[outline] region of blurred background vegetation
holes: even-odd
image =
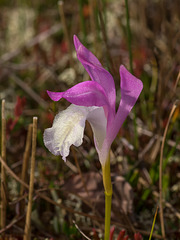
[[[35,177],[31,222],[31,239],[87,239],[82,236],[81,231],[91,239],[101,239],[104,225],[104,201],[101,168],[94,146],[92,134],[90,127],[87,123],[83,145],[78,148],[73,147],[66,164],[60,157],[54,156],[43,146],[43,133],[44,129],[51,126],[54,117],[57,112],[66,108],[69,103],[64,100],[56,103],[51,101],[47,95],[46,90],[59,91],[64,91],[81,81],[85,81],[90,78],[77,59],[73,44],[73,34],[77,35],[86,47],[92,51],[100,60],[103,66],[111,72],[114,78],[117,91],[117,106],[120,100],[119,77],[119,67],[122,63],[137,77],[143,81],[144,88],[134,110],[125,122],[112,146],[111,157],[111,164],[113,187],[114,192],[112,210],[112,226],[115,226],[114,239],[116,239],[120,230],[125,229],[131,240],[135,232],[140,232],[144,240],[149,238],[152,223],[156,209],[159,204],[159,172],[160,158],[163,158],[162,171],[163,202],[165,231],[167,239],[180,239],[180,117],[180,106],[179,102],[180,92],[179,78],[180,62],[180,7],[179,0],[155,0],[149,1],[139,0],[129,1],[129,14],[130,30],[127,26],[127,9],[124,0],[84,0],[69,0],[60,5],[54,0],[40,1],[10,1],[0,0],[0,99],[5,99],[6,129],[6,163],[13,172],[6,170],[6,187],[4,191],[6,200],[6,215],[5,226],[0,231],[3,239],[22,239],[24,230],[28,190],[22,187],[12,173],[21,179],[28,128],[34,116],[38,116],[38,123]],[[153,239],[163,239],[161,229],[161,220],[158,212],[155,226]],[[162,146],[164,133],[172,108],[175,107],[168,126],[164,150]],[[29,184],[30,167],[27,166],[25,182]],[[26,160],[30,160],[30,153]]]

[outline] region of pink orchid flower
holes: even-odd
[[[54,101],[58,101],[62,98],[64,98],[72,104],[65,110],[58,113],[55,118],[52,127],[45,130],[44,135],[44,142],[46,147],[55,155],[61,155],[64,161],[69,154],[70,145],[73,145],[77,147],[81,145],[83,141],[85,123],[86,119],[90,124],[93,130],[95,146],[97,150],[102,167],[106,163],[111,145],[123,123],[136,102],[142,90],[143,86],[142,82],[127,71],[127,69],[122,65],[120,66],[121,90],[121,98],[119,106],[116,113],[115,105],[116,101],[116,92],[113,78],[109,72],[103,68],[99,61],[89,50],[85,48],[76,36],[74,36],[74,43],[78,59],[82,64],[88,73],[92,81],[87,81],[76,84],[76,85],[64,92],[55,92],[47,91],[50,98]]]

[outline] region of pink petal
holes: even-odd
[[[64,92],[56,92],[48,91],[47,89],[47,92],[50,98],[54,101],[59,101],[61,99]]]
[[[105,92],[101,85],[96,82],[88,81],[84,82],[83,82],[76,85],[64,92],[53,92],[47,91],[48,94],[52,100],[57,101],[61,99],[62,98],[64,98],[71,103],[81,106],[103,106],[107,105],[108,107],[108,100]]]
[[[120,67],[121,87],[121,97],[120,104],[111,129],[109,129],[108,134],[109,140],[112,142],[116,136],[120,128],[128,115],[135,104],[143,88],[143,83],[138,79],[130,73],[128,71],[122,64]]]
[[[113,78],[109,72],[103,68],[101,64],[97,58],[86,48],[85,48],[76,36],[74,34],[74,43],[76,50],[77,54],[77,57],[84,67],[90,76],[92,80],[98,82],[103,88],[106,93],[108,100],[113,111],[115,112],[115,107],[116,95],[115,86]]]
[[[74,35],[74,38],[73,38],[76,51],[79,57],[84,58],[84,60],[91,63],[95,66],[95,65],[101,67],[102,67],[102,66],[98,59],[85,47],[84,46],[80,41],[76,35]]]

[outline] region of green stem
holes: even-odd
[[[107,195],[105,192],[105,227],[104,240],[109,240],[110,236],[110,229],[111,213],[111,207],[112,193],[111,195]]]
[[[109,155],[104,166],[102,166],[103,180],[104,187],[105,191],[105,227],[104,240],[109,240],[110,236],[110,230],[111,212],[111,208],[112,192],[112,188],[110,172],[110,157]]]
[[[128,4],[128,0],[125,0],[126,14],[126,20],[127,26],[126,24],[127,30],[128,43],[129,55],[129,61],[130,67],[130,71],[133,75],[133,61],[132,50],[132,46],[131,42],[132,38],[130,25],[129,10]],[[134,116],[133,120],[134,130],[134,144],[136,149],[138,149],[138,144],[139,146],[138,139],[137,126],[136,117],[137,119],[136,115],[136,111],[134,106],[133,110]]]

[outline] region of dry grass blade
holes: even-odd
[[[32,145],[31,162],[30,179],[29,189],[28,204],[26,218],[25,227],[24,238],[22,239],[27,240],[31,239],[30,238],[30,235],[31,219],[32,201],[33,199],[34,181],[35,163],[35,161],[36,146],[37,130],[37,117],[33,117],[33,128],[32,141]]]
[[[22,181],[26,183],[27,183],[28,179],[27,177],[28,175],[28,165],[30,153],[31,146],[32,132],[32,124],[29,124],[27,137],[26,141],[25,152],[24,150],[23,160],[21,176]],[[23,213],[24,211],[25,205],[25,201],[21,201],[20,204],[20,213]],[[22,197],[24,193],[25,186],[21,184],[20,195]]]
[[[159,174],[159,194],[160,210],[160,215],[161,229],[163,238],[165,239],[166,236],[165,233],[164,219],[163,214],[163,200],[162,183],[162,179],[163,163],[163,153],[165,141],[167,133],[168,128],[172,117],[174,112],[175,111],[177,107],[177,103],[176,102],[174,103],[169,116],[168,121],[165,128],[163,136],[162,141],[160,152],[160,157]]]
[[[5,228],[6,222],[6,204],[7,206],[6,199],[6,195],[4,189],[6,189],[6,180],[5,169],[3,165],[1,163],[1,228]],[[5,111],[5,100],[2,100],[2,106],[1,111],[2,109],[1,122],[2,123],[1,130],[1,155],[5,162],[6,162],[6,128]]]
[[[31,144],[32,132],[32,124],[30,124],[28,128],[28,132],[27,137],[25,149],[23,158],[22,173],[21,178],[23,182],[26,182],[27,180],[27,175],[28,163],[30,151]],[[24,185],[21,184],[20,196],[21,195],[22,197],[24,190]]]

